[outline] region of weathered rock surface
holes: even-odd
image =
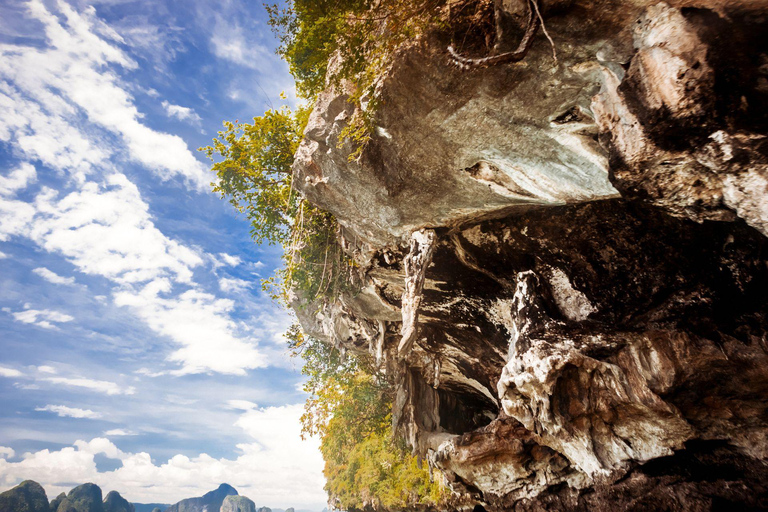
[[[116,491],[110,491],[105,498],[104,503],[104,512],[135,512],[135,507],[124,498]]]
[[[59,512],[104,512],[104,505],[102,501],[102,490],[96,485],[92,483],[85,483],[74,488],[69,492],[65,498],[60,501],[57,510]]]
[[[45,491],[39,483],[30,480],[27,480],[10,490],[0,493],[0,512],[50,512],[49,503]]]
[[[219,511],[225,499],[229,496],[238,495],[237,490],[231,486],[225,483],[220,485],[217,489],[209,492],[200,497],[191,498],[185,499],[169,507],[165,512],[204,512]]]
[[[255,502],[244,496],[230,495],[225,498],[221,507],[220,512],[256,512]]]
[[[344,243],[360,264],[359,286],[331,303],[306,305],[297,297],[299,319],[309,333],[352,351],[371,351],[397,382],[394,424],[417,453],[442,472],[454,490],[492,510],[702,510],[768,509],[768,78],[768,2],[743,0],[601,1],[572,0],[546,12],[546,24],[559,52],[556,64],[542,34],[523,62],[467,72],[452,67],[444,52],[447,42],[438,33],[403,49],[380,84],[375,136],[357,163],[347,161],[351,146],[338,146],[338,136],[353,112],[344,91],[327,90],[315,107],[294,170],[300,189],[311,201],[332,212],[343,226]]]

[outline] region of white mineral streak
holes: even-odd
[[[422,229],[413,233],[411,237],[409,254],[405,257],[404,262],[406,274],[404,291],[402,297],[402,321],[401,340],[398,346],[398,355],[403,358],[409,354],[417,337],[418,310],[422,300],[422,293],[426,271],[430,263],[436,240],[436,236],[434,230]]]
[[[553,297],[558,307],[565,317],[573,321],[583,321],[592,313],[596,311],[596,309],[585,295],[581,292],[573,288],[567,276],[561,269],[553,268],[551,272],[551,276],[549,280]]]

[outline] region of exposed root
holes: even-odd
[[[481,58],[471,58],[460,55],[452,45],[448,47],[448,52],[453,62],[462,69],[468,69],[492,66],[507,63],[518,62],[524,59],[531,47],[539,26],[542,26],[546,36],[552,46],[554,59],[557,63],[557,58],[554,43],[544,26],[543,19],[538,6],[538,0],[528,0],[528,14],[527,27],[524,35],[518,46],[514,51],[508,52],[498,55]]]

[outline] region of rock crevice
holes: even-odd
[[[318,99],[293,171],[306,198],[337,216],[360,269],[358,286],[335,300],[309,306],[296,299],[298,317],[308,333],[348,350],[372,352],[396,383],[393,418],[395,428],[420,457],[443,474],[453,491],[492,510],[706,510],[724,506],[768,508],[768,108],[768,39],[768,3],[753,1],[571,1],[546,18],[559,52],[556,65],[541,34],[522,62],[466,71],[452,66],[440,34],[432,34],[401,50],[377,88],[380,99],[373,138],[357,162],[347,159],[353,148],[336,142],[355,108],[345,101],[350,92],[330,88]]]

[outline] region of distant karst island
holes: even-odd
[[[49,502],[44,488],[38,482],[27,480],[0,495],[0,512],[311,512],[302,510],[297,511],[293,508],[282,509],[263,506],[257,509],[255,503],[249,498],[239,495],[238,491],[229,484],[223,483],[216,489],[201,496],[184,499],[172,505],[154,503],[150,504],[130,503],[116,491],[111,491],[102,499],[103,494],[100,487],[92,483],[86,483],[73,488],[68,494],[62,493]]]

